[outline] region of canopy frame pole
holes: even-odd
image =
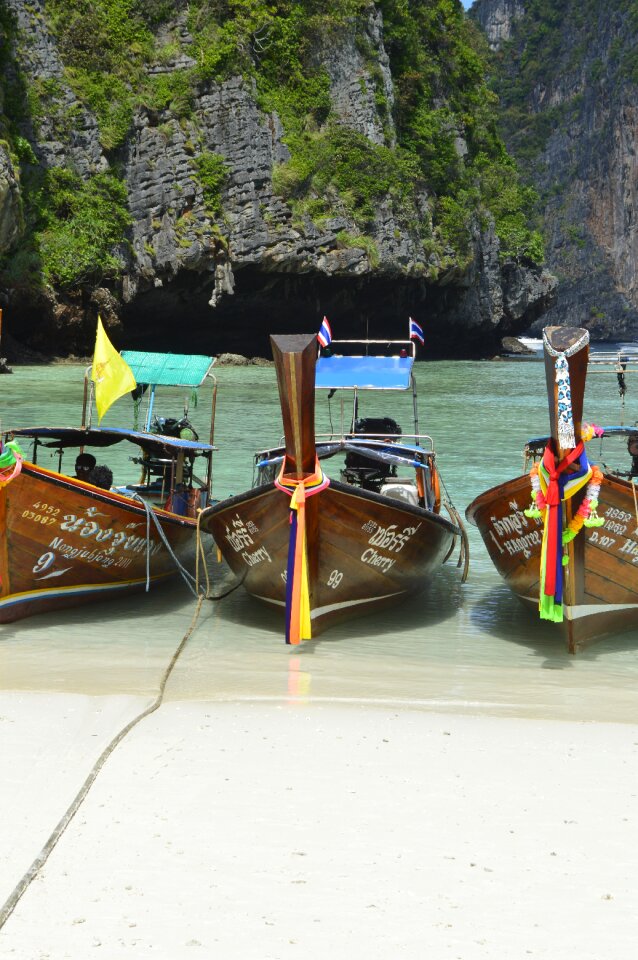
[[[146,422],[145,427],[145,432],[150,433],[151,420],[155,396],[156,384],[150,384],[149,387],[149,401],[148,405]]]
[[[213,382],[213,389],[211,401],[211,422],[209,440],[211,448],[214,444],[216,411],[218,383],[214,375],[209,373],[208,376],[210,376]],[[213,452],[211,452],[207,459],[207,473],[206,480],[207,504],[209,504],[212,493],[213,471]]]
[[[92,370],[92,365],[86,368],[84,378],[84,384],[83,403],[81,427],[84,429],[91,429],[92,419],[92,411],[94,392],[94,384],[92,379],[89,375]],[[87,420],[87,411],[88,413],[88,423]]]

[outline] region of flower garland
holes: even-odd
[[[0,490],[20,474],[24,455],[17,442],[12,441],[4,443],[4,447],[0,441]]]
[[[563,546],[572,541],[584,526],[589,527],[598,527],[604,525],[605,520],[597,515],[598,498],[602,481],[602,472],[597,466],[591,465],[592,475],[588,484],[585,496],[577,512],[572,518],[567,528],[562,535],[562,542]],[[541,518],[547,506],[545,498],[542,492],[539,477],[539,464],[534,464],[530,471],[530,480],[532,488],[532,502],[529,508],[523,512],[527,518]],[[582,423],[581,438],[584,442],[588,442],[595,438],[602,438],[604,434],[604,428],[593,424]]]
[[[524,513],[529,518],[543,518],[543,532],[540,555],[539,600],[539,614],[541,618],[555,622],[562,622],[564,616],[562,567],[569,563],[569,553],[566,545],[582,526],[585,520],[597,522],[598,518],[595,510],[602,474],[595,474],[585,454],[584,444],[581,439],[577,445],[558,461],[549,442],[546,447],[540,462],[532,467],[530,474],[532,489],[532,503]],[[580,516],[563,531],[564,520],[562,505],[588,486],[585,498],[588,502]]]
[[[562,545],[564,546],[573,540],[583,527],[599,527],[605,524],[605,519],[598,516],[597,511],[598,501],[603,475],[599,467],[591,465],[592,476],[589,481],[584,498],[575,514],[562,534]],[[547,501],[542,491],[539,476],[539,464],[534,464],[530,471],[530,480],[532,488],[532,502],[529,508],[523,512],[527,518],[541,518],[547,507]],[[562,561],[566,563],[566,557]]]
[[[591,424],[583,423],[581,430],[581,438],[585,443],[595,438],[602,438],[604,435],[604,428]]]

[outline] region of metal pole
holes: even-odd
[[[412,373],[411,376],[411,380],[413,396],[413,411],[415,430],[415,434],[417,438],[419,434],[418,412],[418,408],[415,379]]]
[[[81,425],[84,429],[86,426],[86,416],[88,396],[88,367],[85,372],[84,379],[83,404]]]
[[[213,382],[213,389],[211,407],[210,445],[214,446],[216,407],[217,393],[217,381],[215,376],[211,375]],[[211,451],[208,457],[206,484],[207,500],[207,506],[211,499],[212,490],[213,468],[213,452]]]
[[[151,419],[152,413],[155,394],[156,385],[152,384],[154,385],[150,385],[150,392],[148,409],[147,414],[147,419],[145,427],[145,432],[150,432]]]

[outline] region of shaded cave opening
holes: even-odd
[[[425,345],[418,349],[419,360],[488,358],[500,352],[501,337],[513,330],[469,320],[474,314],[467,287],[451,283],[442,285],[415,278],[364,275],[358,277],[328,276],[317,272],[299,273],[271,272],[253,264],[234,268],[234,294],[224,293],[213,308],[210,303],[213,286],[213,274],[182,271],[175,277],[140,290],[129,303],[120,303],[118,290],[102,291],[112,303],[100,309],[99,290],[89,287],[51,301],[30,302],[16,297],[5,314],[3,345],[10,360],[21,362],[47,362],[47,358],[90,357],[94,348],[97,317],[100,311],[115,348],[172,353],[198,353],[215,356],[225,352],[270,359],[269,334],[317,333],[324,315],[330,320],[334,339],[407,340],[410,316],[424,329]],[[121,323],[113,328],[113,318],[118,317]]]
[[[182,273],[170,283],[139,294],[134,301],[122,308],[123,338],[128,349],[207,354],[234,353],[250,357],[270,357],[269,334],[316,333],[324,316],[329,317],[334,339],[407,339],[410,316],[425,330],[426,344],[419,354],[424,359],[475,357],[478,348],[483,353],[486,346],[481,336],[480,348],[474,335],[460,326],[451,328],[449,305],[451,292],[421,280],[399,277],[391,279],[374,277],[337,278],[316,274],[274,274],[250,266],[235,270],[235,293],[222,295],[216,307],[210,307],[211,280]]]

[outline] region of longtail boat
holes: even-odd
[[[467,508],[466,518],[477,526],[497,571],[520,600],[538,611],[539,619],[566,639],[569,652],[573,654],[598,638],[638,625],[638,509],[634,480],[638,470],[624,472],[590,464],[584,446],[591,439],[620,434],[629,436],[628,450],[638,455],[638,429],[596,427],[582,423],[585,383],[588,369],[589,335],[583,328],[547,327],[543,334],[551,436],[528,441],[525,452],[531,471],[480,494]],[[619,382],[623,387],[625,364],[615,363]],[[594,368],[599,361],[594,354]]]
[[[366,353],[375,342],[334,341],[318,360],[316,335],[271,336],[282,415],[285,446],[261,451],[256,455],[256,486],[203,511],[201,527],[214,535],[221,553],[251,595],[286,611],[286,642],[293,644],[315,637],[337,621],[399,602],[425,585],[434,571],[450,556],[457,542],[463,541],[463,560],[467,563],[466,544],[459,513],[445,500],[451,518],[443,516],[438,469],[431,437],[419,434],[413,366],[416,351],[412,341],[396,342],[396,355],[356,356],[332,352],[353,345]],[[363,391],[412,390],[415,433],[403,435],[398,424],[389,417],[361,418],[358,405]],[[315,435],[315,387],[328,391],[329,399],[338,390],[353,391],[352,419],[340,431],[321,436]],[[340,455],[343,462],[339,480],[324,473],[325,460]]]
[[[153,415],[156,386],[185,386],[191,393],[209,376],[214,360],[208,357],[128,352],[124,354],[137,379],[136,399],[149,398],[143,430],[91,427],[93,385],[86,373],[81,427],[23,427],[4,431],[0,453],[0,624],[146,587],[174,575],[186,554],[194,552],[198,510],[210,501],[215,400],[211,412],[210,436],[202,443],[188,420],[187,400],[181,420]],[[133,445],[136,478],[133,482],[112,488],[96,461],[107,448],[126,442]],[[43,451],[57,458],[57,469],[50,469],[37,462]],[[81,460],[96,465],[81,478]],[[23,451],[31,444],[29,456]]]

